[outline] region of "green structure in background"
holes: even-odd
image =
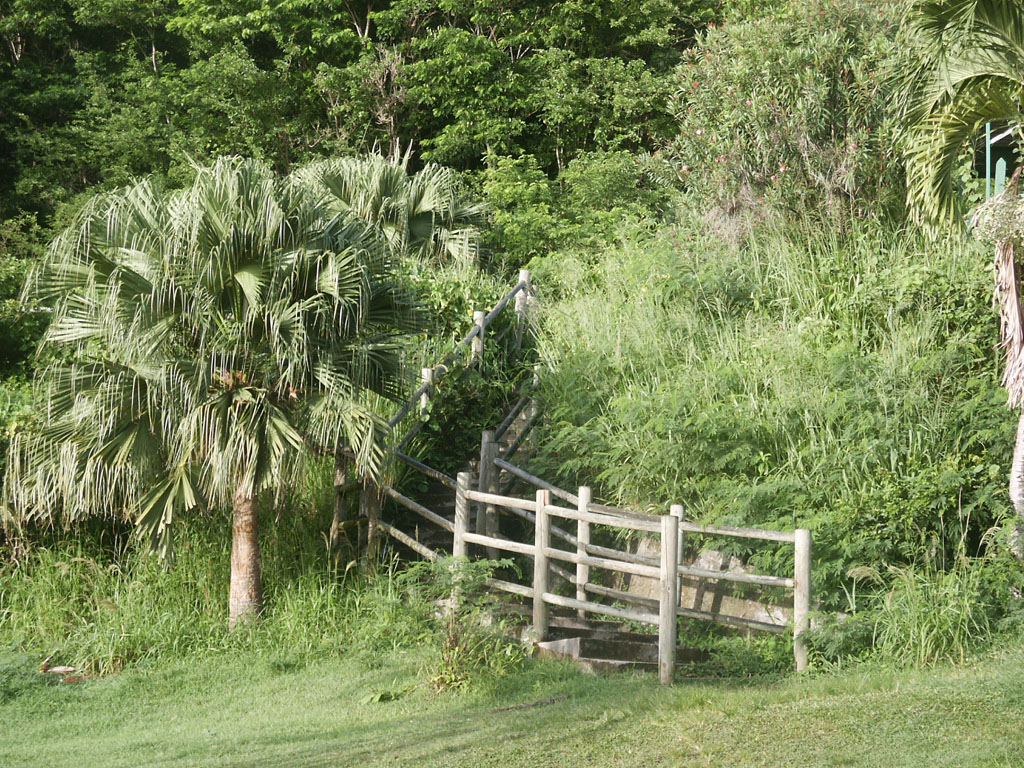
[[[985,133],[985,162],[986,200],[999,193],[1004,189],[1007,177],[1012,173],[1017,164],[1016,151],[1016,142],[1013,134],[1017,126],[1010,126],[993,135],[992,123],[987,123]]]

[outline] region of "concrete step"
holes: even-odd
[[[570,659],[591,667],[603,665],[608,668],[604,671],[657,667],[658,659],[658,651],[657,642],[588,637],[568,637],[536,643],[537,654],[546,657]],[[684,665],[707,660],[707,653],[697,649],[677,646],[676,655],[676,665]]]

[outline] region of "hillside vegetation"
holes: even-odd
[[[811,527],[815,543],[815,596],[824,615],[852,614],[852,621],[820,623],[814,661],[822,670],[871,656],[894,665],[965,662],[992,634],[1017,630],[1022,569],[1007,553],[1007,480],[1015,422],[999,383],[998,317],[991,303],[991,248],[967,236],[926,237],[907,215],[896,107],[903,3],[860,0],[582,3],[396,2],[390,4],[173,2],[134,7],[78,0],[70,3],[8,3],[0,10],[1,84],[13,109],[0,115],[8,144],[0,161],[0,423],[0,452],[46,408],[29,397],[47,358],[32,357],[51,310],[20,304],[21,284],[48,244],[96,194],[143,175],[162,190],[185,189],[216,156],[237,154],[258,159],[260,171],[277,180],[318,158],[382,151],[406,174],[436,161],[458,170],[447,190],[487,208],[479,249],[470,264],[441,265],[403,253],[399,280],[433,324],[402,347],[406,390],[413,390],[419,365],[437,360],[469,326],[473,310],[491,306],[520,268],[529,266],[540,298],[536,328],[542,417],[531,467],[564,485],[591,484],[600,499],[652,511],[684,502],[692,520],[772,528]],[[335,659],[354,649],[382,658],[423,641],[436,652],[446,640],[428,616],[406,617],[407,595],[378,573],[356,579],[356,551],[329,551],[333,460],[320,456],[300,479],[261,496],[268,600],[262,624],[232,635],[223,624],[230,517],[214,503],[185,520],[179,561],[169,568],[145,555],[129,519],[97,504],[72,528],[59,513],[27,522],[2,509],[0,644],[36,657],[56,652],[91,674],[230,651],[262,659],[273,649]],[[480,423],[441,419],[481,402],[477,419],[495,410],[530,369],[506,371],[495,388],[472,374],[440,392],[416,450],[446,471],[461,467],[478,444]],[[789,663],[785,640],[746,644],[740,674],[779,670]],[[792,572],[786,548],[739,546],[732,551],[763,571]],[[958,192],[972,206],[981,196],[967,152],[963,155]]]

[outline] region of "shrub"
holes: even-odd
[[[676,90],[669,104],[678,122],[678,134],[666,151],[694,200],[720,217],[733,217],[742,211],[759,217],[772,209],[844,218],[851,213],[872,215],[901,209],[903,193],[893,134],[892,85],[885,75],[894,51],[899,19],[898,4],[845,0],[803,0],[788,4],[773,17],[763,13],[708,29],[688,51],[676,71]]]
[[[996,376],[995,325],[987,257],[962,243],[928,244],[903,231],[862,223],[846,234],[823,234],[810,224],[761,230],[741,249],[697,232],[692,220],[653,236],[639,235],[594,257],[591,266],[577,264],[559,299],[544,299],[540,353],[546,364],[539,391],[546,420],[537,468],[571,486],[586,483],[617,505],[666,509],[670,503],[684,503],[695,520],[757,527],[812,527],[815,539],[815,591],[829,609],[841,608],[848,570],[861,564],[910,564],[923,541],[936,534],[950,547],[959,510],[972,513],[968,542],[972,548],[1007,509],[1004,486],[1014,427]],[[790,573],[793,558],[786,548],[734,549],[773,573]]]
[[[525,646],[510,634],[510,629],[495,611],[494,598],[486,589],[486,581],[496,569],[514,567],[511,560],[474,562],[452,558],[442,558],[435,563],[423,562],[414,564],[402,576],[402,581],[417,597],[416,605],[428,612],[425,618],[433,628],[432,639],[433,651],[425,669],[426,676],[434,687],[441,690],[466,688],[475,680],[501,677],[522,665],[527,653]]]

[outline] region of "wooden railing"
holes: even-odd
[[[677,617],[699,614],[679,606],[679,579],[685,576],[791,589],[794,593],[794,654],[798,672],[807,667],[807,652],[803,641],[810,604],[811,538],[809,530],[799,529],[794,532],[766,531],[692,525],[681,520],[681,507],[675,505],[668,515],[651,515],[610,509],[590,502],[590,488],[580,487],[575,509],[552,504],[552,489],[538,489],[534,500],[472,490],[470,473],[460,473],[457,478],[455,519],[453,527],[453,555],[467,556],[469,544],[525,556],[533,561],[533,587],[495,583],[491,585],[533,599],[533,637],[536,642],[544,641],[548,630],[548,604],[659,626],[659,676],[662,682],[671,682],[674,672]],[[682,535],[685,531],[792,543],[796,552],[793,578],[767,575],[706,570],[680,564]],[[493,531],[489,533],[471,532],[469,526],[469,502],[504,509],[534,522],[533,544],[510,540]],[[652,533],[658,535],[660,555],[657,559],[590,544],[592,525]],[[660,597],[656,602],[591,582],[591,568],[658,580]],[[575,575],[562,571],[563,578],[575,586],[575,597],[562,596],[551,590],[552,560],[576,565]],[[603,604],[587,597],[589,593],[642,605],[647,610],[638,610]],[[576,521],[577,532],[575,536],[552,525],[552,517]],[[552,532],[558,530],[561,540],[575,547],[573,551],[552,546]],[[763,622],[741,621],[748,628],[766,629]]]
[[[454,490],[455,514],[453,522],[388,485],[375,491],[451,535],[453,556],[468,557],[471,544],[482,548],[492,560],[505,551],[532,561],[533,582],[527,585],[494,578],[487,580],[490,587],[533,600],[533,638],[539,642],[547,637],[549,605],[574,609],[582,616],[590,613],[658,625],[659,675],[663,683],[673,680],[678,617],[695,618],[758,631],[785,632],[785,625],[680,606],[681,579],[692,578],[791,590],[793,594],[793,630],[795,667],[799,672],[807,668],[806,634],[811,594],[811,535],[808,530],[782,531],[722,526],[703,526],[687,521],[682,505],[672,505],[666,515],[655,515],[594,503],[589,487],[580,487],[576,494],[560,488],[510,462],[536,421],[536,409],[528,393],[519,399],[495,430],[482,432],[478,480],[463,471],[455,479],[406,454],[404,450],[423,422],[419,419],[395,444],[394,457],[412,469]],[[686,535],[744,538],[793,545],[794,569],[792,577],[703,569],[682,563]],[[474,312],[474,327],[449,357],[437,366],[423,369],[422,384],[390,421],[394,428],[416,408],[427,409],[434,385],[464,349],[471,349],[471,362],[483,359],[487,327],[513,301],[520,322],[506,326],[500,337],[515,327],[519,346],[531,289],[529,272],[523,270],[516,285],[488,312]],[[658,558],[591,543],[594,525],[654,534],[660,543]],[[659,584],[658,599],[644,597],[592,580],[591,569],[654,579]],[[370,507],[369,537],[378,529],[423,557],[434,560],[441,554],[394,525],[379,519],[379,504]],[[533,526],[533,542],[516,541],[501,535],[500,512],[512,515]],[[510,481],[524,482],[537,488],[533,499],[503,494],[502,476]],[[560,579],[574,588],[572,598],[553,590],[553,579]],[[501,450],[500,441],[516,423],[515,437]],[[575,533],[555,523],[554,519],[576,521]],[[471,505],[475,503],[476,513],[471,525]],[[554,505],[552,497],[571,505]],[[551,546],[555,539],[569,548]],[[373,542],[368,540],[368,552],[373,552]],[[619,603],[611,606],[600,599]]]
[[[475,311],[473,328],[456,346],[455,350],[435,366],[422,368],[420,385],[389,420],[388,427],[395,430],[414,411],[420,415],[426,412],[437,382],[450,371],[457,358],[469,348],[471,365],[480,363],[483,359],[488,327],[512,302],[517,322],[509,324],[493,338],[499,343],[511,329],[515,330],[515,349],[521,347],[523,331],[527,324],[527,313],[533,298],[529,270],[520,270],[517,283],[501,298],[489,312]],[[386,496],[437,524],[443,518],[399,493],[390,485],[380,484],[368,477],[356,484],[336,485],[336,494],[343,492],[346,487],[362,485],[360,521],[366,522],[366,558],[372,558],[376,554],[378,533],[382,531],[408,546],[408,535],[396,536],[394,526],[384,524],[380,517],[381,500]],[[418,418],[401,437],[390,442],[389,453],[395,459],[432,479],[454,488],[455,480],[444,473],[408,455],[405,450],[424,424],[423,419]],[[349,458],[353,458],[351,452],[344,452]]]

